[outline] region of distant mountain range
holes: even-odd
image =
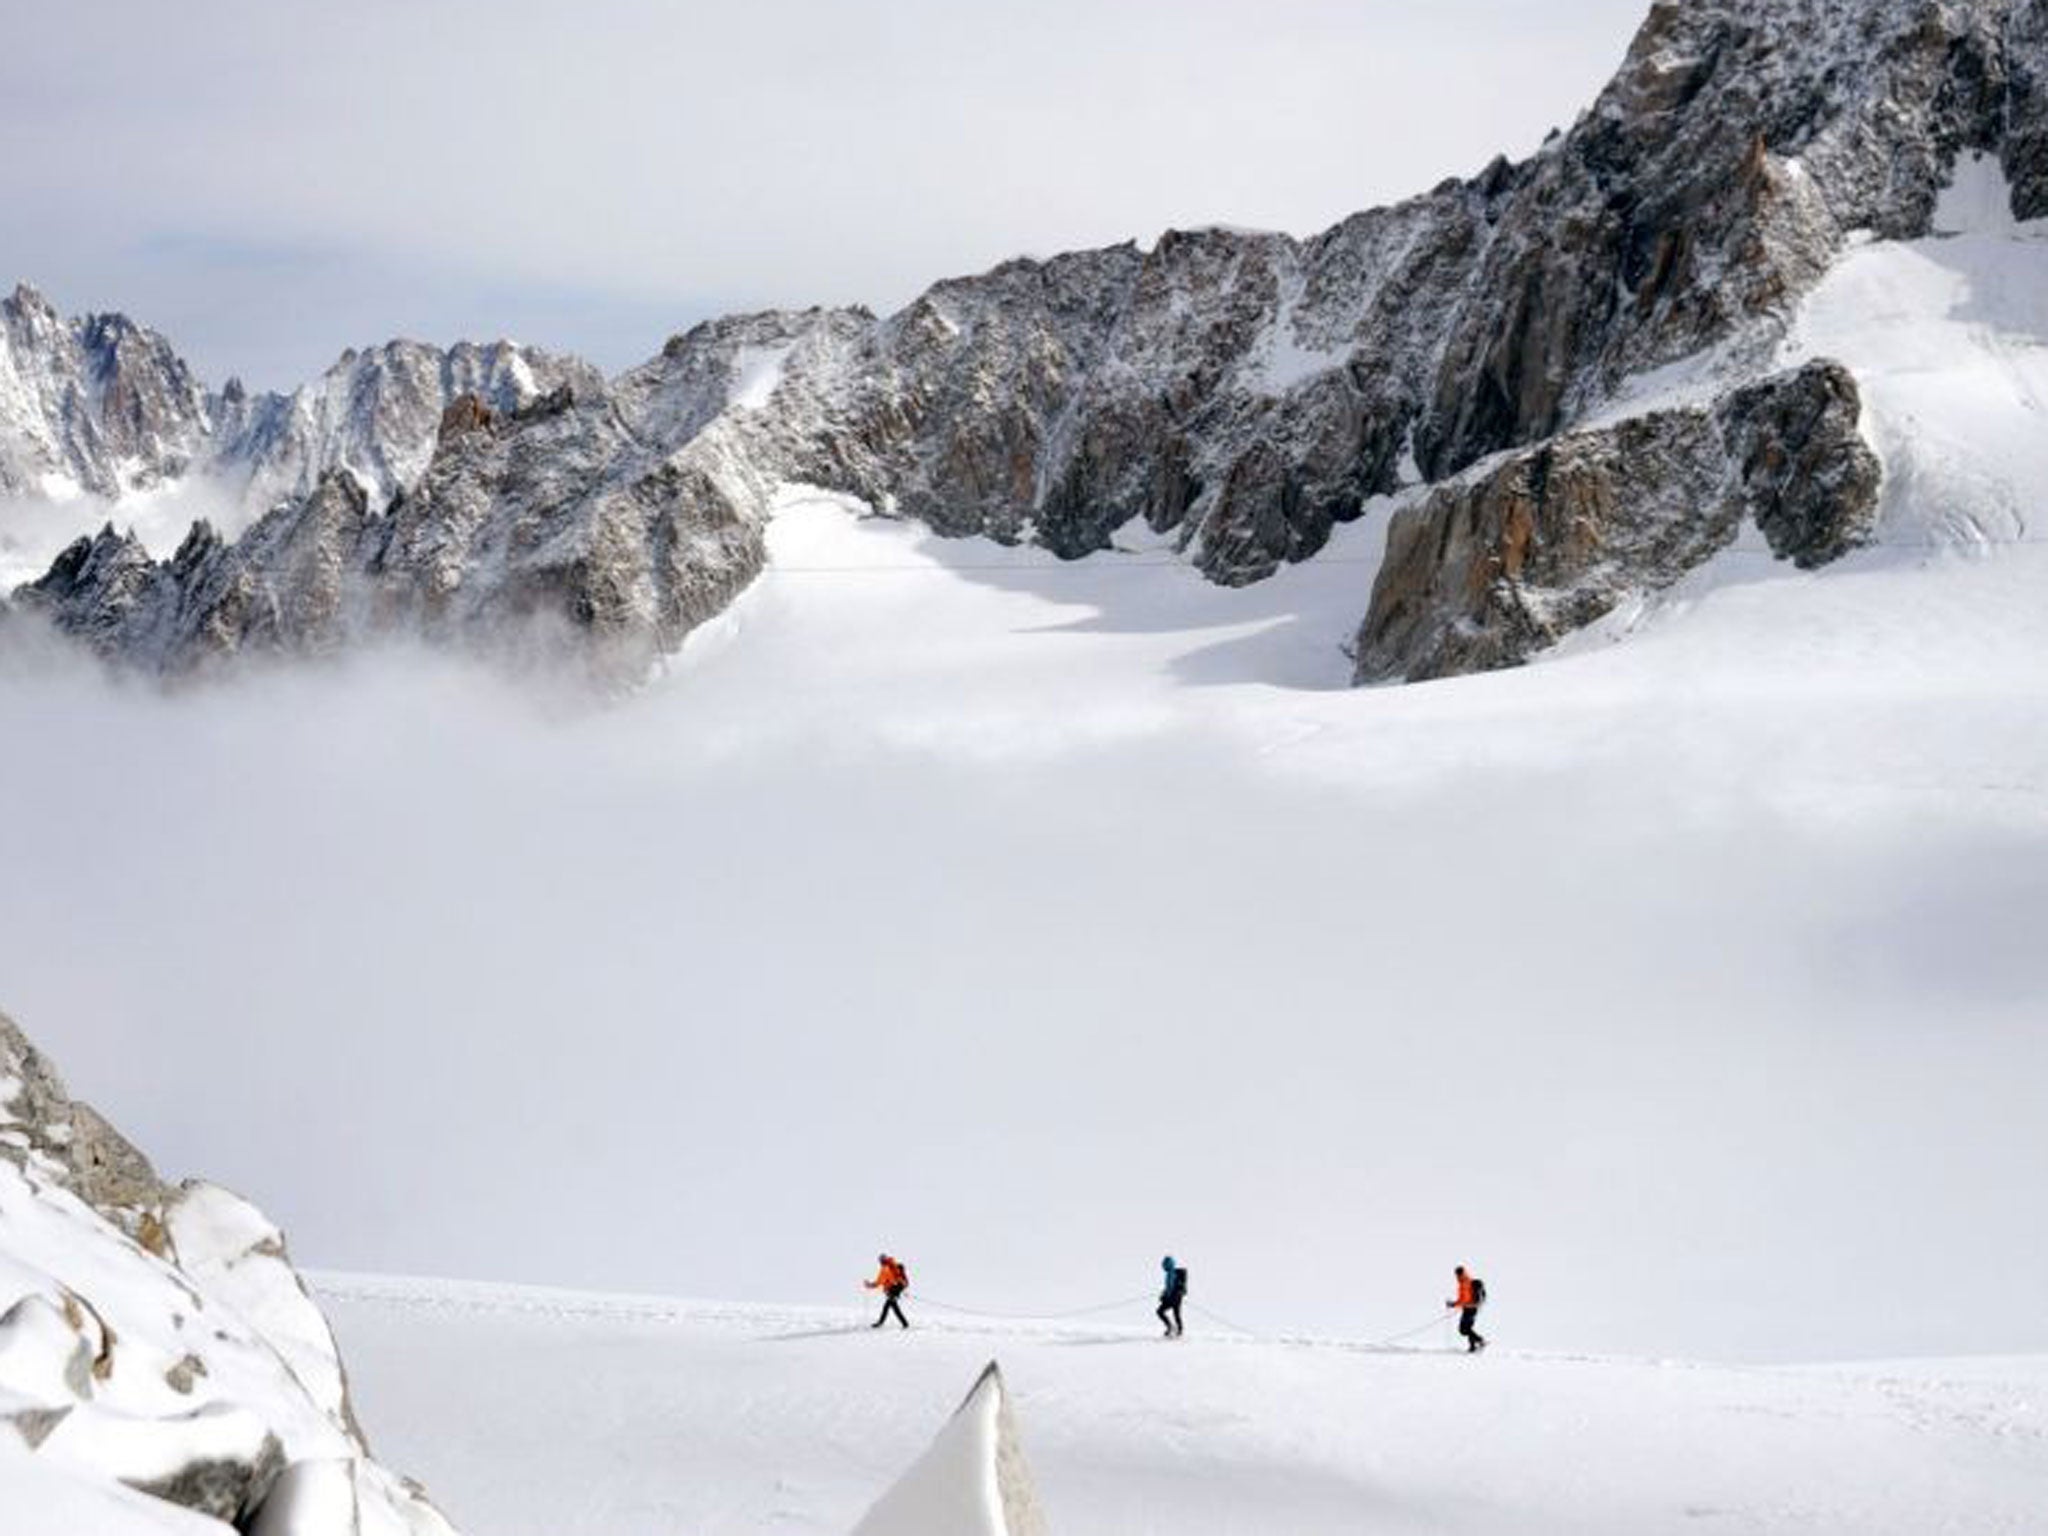
[[[701,324],[622,377],[512,344],[443,350],[402,342],[355,354],[289,397],[204,388],[162,338],[117,315],[65,321],[26,287],[0,306],[0,492],[121,497],[201,475],[227,486],[248,527],[199,527],[165,560],[108,524],[10,600],[121,663],[168,674],[204,668],[247,651],[319,652],[392,631],[493,651],[565,650],[609,678],[634,678],[753,578],[774,487],[794,480],[848,493],[947,535],[986,534],[1084,558],[1141,518],[1217,582],[1247,584],[1319,552],[1337,522],[1386,517],[1388,554],[1373,591],[1360,590],[1359,679],[1423,678],[1517,663],[1634,597],[1667,586],[1753,527],[1779,558],[1820,566],[1868,537],[1883,472],[1859,433],[1859,381],[1822,357],[1784,364],[1779,345],[1795,307],[1859,230],[1894,239],[1924,235],[1960,156],[1996,158],[2019,217],[2048,216],[2048,6],[2037,0],[1659,0],[1597,103],[1536,153],[1308,238],[1204,229],[940,282],[895,316],[851,309],[752,314]],[[1641,378],[1690,362],[1692,391],[1650,409]]]

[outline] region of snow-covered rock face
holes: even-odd
[[[18,591],[17,603],[114,660],[180,675],[250,650],[314,654],[366,637],[397,632],[531,658],[569,661],[604,682],[635,681],[697,623],[721,610],[762,568],[769,487],[721,432],[705,431],[675,452],[643,436],[607,394],[582,402],[566,387],[505,416],[468,394],[447,409],[425,474],[379,518],[352,474],[330,469],[306,498],[281,503],[232,544],[202,522],[168,561],[157,561],[132,537],[107,528],[67,549],[44,578]]]
[[[2048,9],[2037,0],[1657,0],[1614,80],[1580,121],[1533,156],[1309,238],[1206,229],[944,281],[886,320],[858,309],[740,316],[699,326],[608,387],[579,366],[504,348],[441,354],[400,344],[354,358],[291,398],[218,397],[207,429],[257,497],[295,496],[325,532],[304,538],[262,525],[229,551],[209,539],[163,566],[109,534],[69,549],[28,604],[119,659],[172,668],[249,645],[302,650],[386,622],[457,640],[549,631],[600,651],[608,678],[668,649],[750,575],[775,482],[812,483],[924,521],[938,532],[1030,541],[1078,558],[1139,517],[1221,583],[1253,582],[1321,550],[1335,524],[1364,516],[1376,499],[1458,479],[1494,455],[1575,433],[1569,455],[1587,463],[1586,430],[1606,432],[1609,458],[1681,429],[1677,419],[1629,424],[1628,393],[1645,373],[1711,357],[1716,386],[1694,405],[1765,382],[1797,300],[1830,270],[1853,232],[1923,236],[1958,161],[1981,154],[2003,168],[2015,217],[2048,213]],[[1868,486],[1846,443],[1818,450],[1686,430],[1685,471],[1605,477],[1598,600],[1557,561],[1446,547],[1440,564],[1400,547],[1404,586],[1373,602],[1365,676],[1412,676],[1516,662],[1611,599],[1664,587],[1731,536],[1717,488],[1754,478],[1753,453],[1835,466],[1795,515],[1815,536],[1769,537],[1779,555],[1817,564],[1856,542]],[[435,448],[427,423],[454,400],[487,407],[493,450]],[[1484,645],[1437,644],[1475,605],[1545,617],[1491,628]],[[369,527],[333,534],[335,469],[363,486]],[[16,429],[21,465],[59,464],[53,428]],[[536,392],[566,383],[574,410],[534,415]],[[41,337],[57,322],[24,302],[15,329]],[[1490,560],[1501,588],[1476,599],[1465,589]],[[1530,536],[1547,547],[1560,532],[1538,517]],[[1575,590],[1525,586],[1524,568]],[[0,406],[27,395],[0,375]]]
[[[212,425],[205,391],[163,338],[116,314],[63,319],[36,290],[24,284],[0,302],[0,495],[40,494],[59,498],[84,493],[110,497],[181,476],[203,452]]]
[[[1023,1454],[1010,1401],[999,1368],[991,1362],[927,1452],[884,1495],[862,1520],[852,1536],[1046,1536],[1046,1525]]]
[[[1064,553],[1086,553],[1132,516],[1184,530],[1203,566],[1222,580],[1248,580],[1317,550],[1332,523],[1401,484],[1405,448],[1431,480],[1566,428],[1634,373],[1686,357],[1782,309],[1825,270],[1849,230],[1920,234],[1960,149],[1984,148],[2010,161],[2018,204],[2048,197],[2031,128],[2045,110],[2039,5],[1726,1],[1655,7],[1616,79],[1589,114],[1525,165],[1505,164],[1394,209],[1362,214],[1311,240],[1213,230],[1165,236],[1149,253],[1129,247],[1010,266],[936,288],[875,330],[846,393],[845,432],[800,466],[805,477],[899,507],[945,530],[1035,537]]]
[[[441,415],[459,397],[474,396],[498,413],[511,413],[565,384],[586,395],[602,387],[601,374],[583,362],[501,342],[483,346],[463,342],[447,350],[401,339],[364,352],[349,351],[325,375],[288,395],[247,396],[233,382],[222,395],[216,456],[222,471],[247,474],[246,502],[257,512],[312,493],[324,474],[344,468],[363,486],[372,505],[381,510],[401,489],[418,481],[431,456]]]
[[[350,1407],[339,1355],[324,1319],[289,1264],[280,1234],[258,1211],[229,1192],[204,1183],[163,1184],[143,1157],[87,1107],[70,1099],[50,1067],[9,1020],[0,1015],[0,1500],[12,1529],[109,1531],[255,1531],[293,1536],[446,1536],[450,1528],[419,1492],[372,1462]]]
[[[587,393],[602,385],[601,375],[586,363],[505,342],[439,348],[401,339],[367,351],[349,351],[321,377],[289,394],[250,395],[237,379],[209,393],[163,337],[117,314],[62,319],[38,291],[25,285],[0,303],[0,496],[113,501],[189,478],[218,482],[221,500],[260,515],[279,501],[309,495],[326,472],[347,469],[379,509],[425,470],[441,414],[458,396],[475,395],[499,411],[513,411],[565,384]]]
[[[1866,535],[1877,509],[1880,465],[1858,433],[1859,396],[1852,377],[1838,365],[1819,363],[1730,394],[1713,405],[1633,416],[1606,430],[1563,435],[1445,484],[1397,515],[1356,652],[1358,681],[1423,680],[1511,664],[1610,613],[1633,591],[1670,585],[1754,526],[1776,556],[1810,568],[1836,558]]]

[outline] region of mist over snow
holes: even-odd
[[[0,678],[0,967],[6,1004],[167,1170],[201,1170],[264,1201],[309,1264],[774,1301],[842,1298],[878,1246],[903,1255],[932,1295],[1039,1311],[1141,1289],[1166,1250],[1193,1266],[1204,1301],[1248,1323],[1384,1331],[1434,1306],[1455,1261],[1489,1275],[1495,1336],[1534,1346],[1803,1358],[2041,1347],[2040,1324],[1994,1304],[1996,1276],[2039,1272],[2048,1242],[2023,1212],[2044,1153],[2038,936],[2048,905],[2041,549],[1964,560],[1870,553],[1822,579],[1739,561],[1621,646],[1444,686],[1352,693],[1340,648],[1372,578],[1369,532],[1250,593],[1216,590],[1153,550],[1066,566],[1031,552],[939,540],[799,497],[771,528],[776,567],[644,694],[583,705],[404,651],[159,695],[16,649]]]

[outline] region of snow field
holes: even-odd
[[[418,1468],[459,1525],[495,1536],[595,1533],[844,1533],[928,1448],[987,1359],[1000,1359],[1049,1530],[1060,1536],[1240,1533],[1650,1533],[1795,1529],[1848,1534],[2037,1531],[2048,1458],[2048,1363],[2040,1359],[1788,1370],[1518,1354],[1501,1344],[1477,1360],[1431,1350],[1376,1351],[1336,1341],[1261,1342],[1219,1337],[1201,1325],[1172,1345],[1141,1327],[936,1322],[911,1295],[912,1333],[870,1334],[865,1313],[612,1299],[509,1288],[328,1276],[319,1285],[386,1453]]]
[[[797,494],[770,530],[776,570],[687,648],[668,678],[621,708],[561,718],[448,663],[406,653],[163,700],[36,673],[0,682],[11,880],[0,884],[0,950],[16,1015],[38,1022],[77,1086],[160,1157],[257,1190],[308,1260],[651,1290],[717,1287],[772,1302],[817,1300],[854,1256],[899,1250],[935,1289],[1013,1311],[1055,1311],[1126,1293],[1170,1249],[1192,1262],[1200,1299],[1256,1327],[1378,1333],[1404,1324],[1460,1260],[1489,1276],[1509,1338],[1553,1348],[1780,1360],[2040,1347],[2028,1322],[1970,1306],[1991,1271],[2048,1272],[2041,1235],[2011,1222],[2048,1147],[2034,1089],[2046,1069],[2035,952],[2048,868],[2048,549],[1727,584],[1693,596],[1635,637],[1513,673],[1409,690],[1348,691],[1341,647],[1370,567],[1318,563],[1246,593],[1221,592],[1152,551],[1065,566],[1034,552],[955,544]],[[1823,1310],[1795,1254],[1866,1278]],[[223,1061],[245,1085],[233,1117],[214,1112]],[[537,1132],[545,1145],[508,1181],[503,1159]],[[226,944],[238,958],[229,993],[209,960]]]
[[[1375,573],[1384,507],[1312,563],[1241,593],[1212,588],[1151,540],[1083,563],[928,534],[792,487],[769,533],[772,569],[639,697],[577,712],[412,651],[272,673],[170,699],[11,659],[0,673],[0,977],[77,1084],[160,1158],[255,1190],[315,1262],[657,1291],[708,1288],[789,1305],[829,1296],[848,1260],[889,1244],[938,1288],[1010,1311],[1060,1310],[1123,1293],[1169,1249],[1191,1260],[1199,1298],[1261,1329],[1362,1333],[1401,1324],[1459,1260],[1488,1275],[1506,1338],[1551,1349],[1774,1360],[2040,1350],[2039,1307],[1983,1308],[1987,1276],[2048,1274],[2048,1236],[2020,1221],[2047,1151],[2038,945],[2048,901],[2048,547],[2016,533],[2047,470],[2028,431],[2044,336],[2036,230],[1860,248],[1813,298],[1798,344],[1849,356],[1895,477],[1882,546],[1810,575],[1734,550],[1694,581],[1516,673],[1356,693],[1344,653]],[[1968,459],[1993,489],[1949,494]]]

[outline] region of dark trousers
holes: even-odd
[[[1477,1332],[1475,1325],[1478,1309],[1473,1307],[1461,1309],[1458,1327],[1459,1334],[1467,1340],[1468,1353],[1484,1347],[1485,1338]]]
[[[908,1323],[899,1303],[899,1299],[903,1292],[903,1287],[891,1287],[885,1291],[885,1301],[880,1315],[872,1326],[879,1329],[892,1314],[903,1328],[908,1328]]]
[[[1169,1335],[1180,1335],[1184,1330],[1181,1316],[1182,1298],[1178,1296],[1163,1296],[1156,1312]]]

